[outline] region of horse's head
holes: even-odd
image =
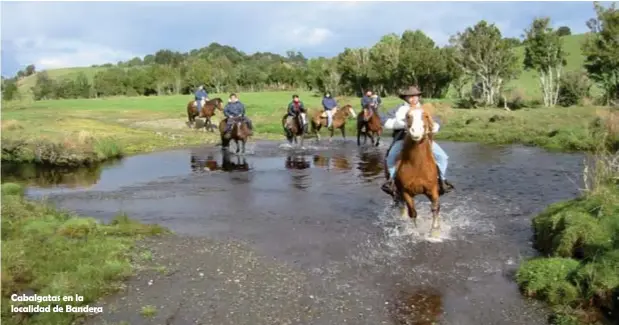
[[[221,98],[217,97],[212,100],[214,103],[215,108],[222,112],[223,112],[223,100]]]
[[[372,103],[366,104],[363,108],[363,113],[362,111],[363,116],[363,120],[366,122],[370,119],[376,110],[376,103],[374,102],[370,102]]]
[[[422,141],[426,137],[431,137],[433,128],[433,122],[430,116],[424,109],[420,108],[411,108],[408,112],[406,118],[406,122],[407,132],[410,137],[413,141],[418,142]]]
[[[356,118],[356,113],[351,105],[348,104],[344,106],[338,111],[342,111],[345,117],[346,118],[348,118],[350,116],[352,116],[354,118]]]

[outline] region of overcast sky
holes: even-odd
[[[206,46],[212,42],[230,45],[248,53],[259,51],[269,51],[282,54],[291,49],[303,52],[307,57],[336,55],[346,47],[372,46],[384,34],[393,32],[400,34],[407,29],[420,29],[440,44],[446,44],[450,36],[482,19],[496,23],[505,36],[518,37],[535,16],[551,16],[555,26],[568,25],[574,34],[588,31],[584,22],[594,17],[593,2],[10,2],[2,1],[1,6],[1,25],[2,75],[11,76],[32,62],[36,65],[37,70],[108,63],[153,53],[163,48],[184,52]]]

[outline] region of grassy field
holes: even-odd
[[[23,190],[19,185],[5,182],[2,186],[2,252],[1,256],[2,292],[2,324],[71,324],[84,315],[79,313],[19,313],[11,312],[11,306],[49,306],[69,304],[73,306],[82,306],[91,305],[100,298],[121,288],[123,280],[131,275],[143,254],[132,250],[134,241],[142,237],[169,233],[159,226],[144,225],[133,221],[122,215],[118,216],[109,224],[102,224],[91,218],[78,217],[66,212],[58,210],[42,202],[31,201],[23,198]],[[23,302],[11,301],[12,293],[31,295],[73,296],[78,295],[83,296],[83,301],[65,302]]]
[[[129,154],[190,145],[219,143],[218,134],[193,130],[187,127],[185,106],[191,96],[164,96],[160,97],[137,97],[73,100],[56,100],[25,103],[10,102],[2,106],[2,161],[47,163],[53,165],[74,165],[100,161]],[[437,139],[461,141],[473,141],[492,144],[522,143],[557,150],[587,150],[593,148],[594,142],[590,135],[591,125],[602,108],[581,107],[543,109],[525,109],[509,112],[498,109],[451,109],[448,103],[435,103],[437,116],[441,117],[442,127]],[[249,117],[255,122],[255,138],[284,139],[280,122],[291,94],[287,92],[240,93]],[[320,108],[320,98],[308,93],[299,93],[310,111]],[[339,98],[340,105],[350,103],[359,111],[359,98]],[[398,98],[384,98],[384,110],[402,103]],[[351,119],[347,125],[348,137],[355,137],[355,121]],[[213,95],[226,98],[226,93]],[[214,123],[222,116],[219,112]]]

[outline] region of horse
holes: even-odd
[[[242,154],[246,153],[245,152],[245,148],[247,139],[252,135],[252,133],[244,117],[240,116],[236,117],[230,117],[233,124],[231,130],[227,133],[225,133],[227,124],[226,119],[223,119],[219,124],[219,128],[221,137],[222,145],[222,150],[229,150],[230,140],[234,140],[236,144],[236,153],[238,154],[241,149],[239,142],[241,142],[242,148]]]
[[[290,144],[294,143],[299,144],[302,148],[304,141],[304,136],[306,129],[303,125],[303,120],[301,114],[297,114],[296,117],[292,117],[286,114],[282,118],[282,124],[287,139]]]
[[[359,147],[361,145],[360,140],[362,133],[364,137],[364,146],[367,142],[368,135],[370,137],[371,143],[375,146],[379,146],[380,138],[382,131],[382,126],[380,118],[378,114],[377,109],[374,103],[371,103],[363,107],[363,112],[357,116],[357,143]]]
[[[352,106],[348,104],[339,109],[335,108],[337,110],[333,113],[332,120],[332,125],[330,129],[330,134],[329,143],[333,139],[335,129],[340,129],[343,137],[345,140],[345,127],[346,121],[349,116],[355,117],[357,116]],[[311,125],[312,131],[317,137],[317,141],[320,141],[320,136],[319,132],[322,126],[327,126],[328,122],[326,112],[322,111],[316,111],[311,121]]]
[[[402,206],[401,214],[403,218],[409,217],[416,227],[417,212],[415,208],[414,196],[421,194],[425,195],[431,202],[432,219],[431,236],[436,238],[440,233],[439,215],[440,211],[439,192],[439,171],[432,152],[432,140],[433,120],[424,108],[411,108],[406,117],[406,128],[402,148],[395,166],[396,170],[394,177],[397,193],[395,199],[396,203]],[[387,165],[385,159],[385,170],[388,170]]]
[[[220,98],[215,98],[204,102],[200,112],[198,113],[196,100],[189,101],[187,105],[188,127],[195,126],[195,117],[205,118],[204,126],[206,130],[207,125],[211,131],[214,132],[213,128],[213,124],[211,122],[211,116],[215,115],[216,109],[223,112],[223,100]]]

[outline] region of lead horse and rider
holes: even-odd
[[[440,230],[439,217],[440,208],[439,197],[453,190],[453,186],[446,178],[448,156],[433,139],[433,135],[440,129],[440,125],[431,117],[426,108],[420,104],[419,100],[422,93],[417,87],[412,86],[398,93],[398,95],[405,103],[396,108],[383,117],[383,126],[388,129],[394,130],[393,141],[385,156],[385,169],[387,181],[381,186],[382,190],[393,198],[396,203],[402,205],[402,214],[406,214],[416,223],[417,213],[415,207],[414,196],[421,194],[426,196],[430,199],[433,220],[431,236],[437,236]]]
[[[228,103],[224,108],[223,113],[225,118],[220,122],[219,127],[223,150],[229,149],[229,144],[231,140],[234,140],[236,144],[236,153],[245,153],[245,146],[248,138],[253,135],[253,123],[246,115],[245,105],[239,101],[237,94],[233,93],[229,97]]]

